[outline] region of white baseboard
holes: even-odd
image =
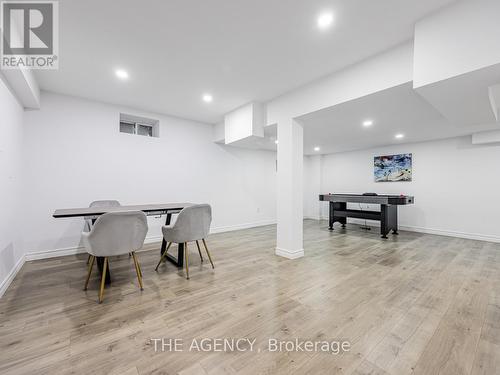
[[[68,247],[66,248],[54,249],[42,251],[29,252],[17,262],[6,278],[0,285],[0,298],[1,298],[25,262],[28,261],[85,253],[84,247]],[[491,235],[479,234],[420,227],[412,226],[400,226],[401,231],[402,230],[428,234],[445,236],[475,240],[500,243],[500,237]],[[259,222],[240,224],[236,225],[212,228],[211,233],[220,233],[257,227],[276,224],[276,220],[265,220]],[[276,255],[291,259],[296,259],[304,256],[304,250],[292,252],[285,249],[276,248]],[[161,241],[162,236],[152,236],[146,238],[145,243],[147,244]],[[364,220],[358,219],[349,219],[349,223],[360,224],[364,224]],[[309,216],[304,219],[321,220],[328,220],[328,217],[319,217]],[[380,223],[375,221],[369,221],[370,226],[380,226]]]
[[[84,247],[80,246],[70,247],[38,251],[28,252],[25,255],[25,260],[28,261],[43,259],[48,259],[50,258],[85,253]],[[216,227],[211,229],[212,234],[245,229],[269,225],[276,224],[276,220],[266,220],[258,222],[239,224],[230,226]],[[162,235],[158,235],[156,236],[150,236],[146,238],[144,243],[147,244],[162,241]]]
[[[399,226],[399,229],[408,231],[428,234],[444,236],[459,238],[489,242],[500,243],[500,237],[491,235],[479,234],[473,233],[469,233],[453,231],[437,229],[412,226]]]
[[[68,248],[63,248],[47,250],[28,252],[25,255],[25,260],[30,261],[43,259],[47,259],[51,258],[77,254],[84,253],[85,251],[84,247],[66,247]]]
[[[9,273],[5,280],[0,285],[0,298],[1,298],[10,285],[13,280],[26,261],[30,261],[78,254],[85,253],[85,248],[81,246],[77,246],[75,247],[70,247],[55,249],[28,252],[18,261],[13,269]],[[276,224],[276,220],[266,220],[258,222],[240,224],[236,225],[212,228],[210,233],[220,233],[245,229],[269,225]],[[145,239],[145,244],[160,242],[163,236],[159,235],[157,236],[150,236]]]
[[[25,258],[26,257],[22,256],[11,270],[5,279],[1,282],[0,287],[0,298],[2,297],[12,282],[19,271],[21,269],[25,262]]]
[[[322,219],[319,215],[314,216],[312,215],[308,216],[304,216],[303,218],[306,220],[314,220],[318,221]]]
[[[160,235],[156,235],[158,236],[154,236],[146,237],[146,238],[144,242],[146,244],[148,244],[162,241],[163,237]]]
[[[253,228],[270,225],[276,224],[276,219],[268,219],[270,220],[265,220],[257,222],[240,224],[228,226],[219,227],[211,228],[210,234],[211,233],[212,234],[228,232],[233,231],[246,229]]]
[[[276,247],[275,252],[276,255],[289,259],[295,259],[300,258],[304,256],[304,249],[297,250],[293,251]]]
[[[399,230],[421,233],[435,235],[467,239],[490,242],[500,243],[500,237],[498,236],[482,234],[462,232],[431,228],[419,227],[417,226],[399,225]],[[348,222],[353,224],[364,225],[366,220],[361,219],[351,218]],[[380,222],[376,221],[367,220],[367,224],[373,227],[380,227]],[[328,217],[322,217],[321,220],[328,220]]]
[[[479,234],[445,230],[439,229],[400,225],[400,230],[436,235],[476,240],[491,242],[500,243],[500,237],[491,235]],[[25,261],[29,261],[85,253],[84,247],[68,247],[66,248],[54,249],[50,250],[31,252],[25,253]],[[276,224],[276,220],[266,220],[258,222],[239,224],[230,226],[216,227],[211,229],[211,234],[222,233],[226,232],[246,229],[263,226]],[[146,238],[145,243],[146,244],[162,241],[162,235],[158,236],[151,236]],[[353,218],[349,219],[349,223],[364,225],[366,220]],[[328,217],[321,217],[308,216],[303,219],[318,220],[328,220]],[[283,252],[283,257],[289,257],[290,253],[286,250],[282,249],[276,249],[276,253]],[[370,226],[379,227],[380,223],[377,221],[372,221],[368,220],[367,222]]]

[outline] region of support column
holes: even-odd
[[[282,256],[291,259],[298,258],[304,256],[303,241],[303,128],[298,122],[292,119],[287,119],[278,122],[278,147],[277,158],[278,162],[277,183],[277,240],[276,255]]]

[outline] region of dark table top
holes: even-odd
[[[146,214],[150,212],[155,213],[161,211],[165,213],[179,211],[186,207],[194,205],[191,203],[164,203],[162,204],[127,205],[114,207],[90,207],[80,208],[58,209],[53,213],[53,218],[79,217],[90,216],[97,216],[105,213],[112,212],[135,211],[144,211]]]
[[[361,203],[388,204],[401,205],[414,204],[414,196],[398,195],[385,195],[381,194],[377,195],[350,194],[321,194],[319,197],[320,201],[346,202]]]
[[[340,194],[335,193],[331,193],[327,194],[320,194],[326,196],[330,195],[335,196],[357,196],[368,197],[372,196],[381,197],[406,197],[406,195],[388,194],[387,194],[367,195],[355,193],[338,193]]]

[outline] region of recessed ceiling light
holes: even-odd
[[[373,121],[371,120],[366,120],[363,122],[363,126],[365,127],[369,127],[373,125]]]
[[[278,140],[276,140],[273,142],[277,145],[278,144]]]
[[[404,134],[398,133],[400,134],[396,134],[395,137],[396,139],[400,139],[404,138]]]
[[[323,13],[318,17],[317,22],[317,24],[318,28],[322,29],[326,29],[331,26],[331,25],[333,22],[333,14],[329,12],[325,12],[327,13]]]
[[[320,147],[316,146],[315,148],[314,146],[314,151],[317,151],[315,152],[320,151]]]
[[[129,78],[129,76],[128,72],[122,69],[118,69],[115,71],[115,75],[119,78],[123,80],[125,80]]]
[[[213,96],[210,94],[204,94],[202,98],[204,102],[209,103],[213,101]]]

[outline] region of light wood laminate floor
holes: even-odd
[[[383,242],[376,230],[365,233],[355,224],[329,233],[325,222],[306,220],[304,235],[306,257],[296,260],[287,260],[274,255],[276,226],[270,226],[214,235],[208,241],[216,266],[213,272],[207,261],[201,266],[196,247],[190,246],[190,280],[185,279],[184,272],[169,264],[161,266],[158,273],[154,272],[159,244],[147,245],[138,255],[144,275],[144,292],[138,289],[132,260],[125,256],[110,259],[113,281],[106,290],[103,304],[97,304],[98,274],[95,270],[87,292],[82,290],[86,273],[84,254],[26,263],[0,302],[0,374],[7,374],[262,374],[488,374],[500,374],[500,244],[404,232]],[[255,338],[262,352],[155,352],[150,338],[180,338],[185,341],[202,337],[215,338]],[[268,338],[325,340],[344,339],[352,343],[351,351],[340,355],[321,353],[270,353],[265,350]]]

